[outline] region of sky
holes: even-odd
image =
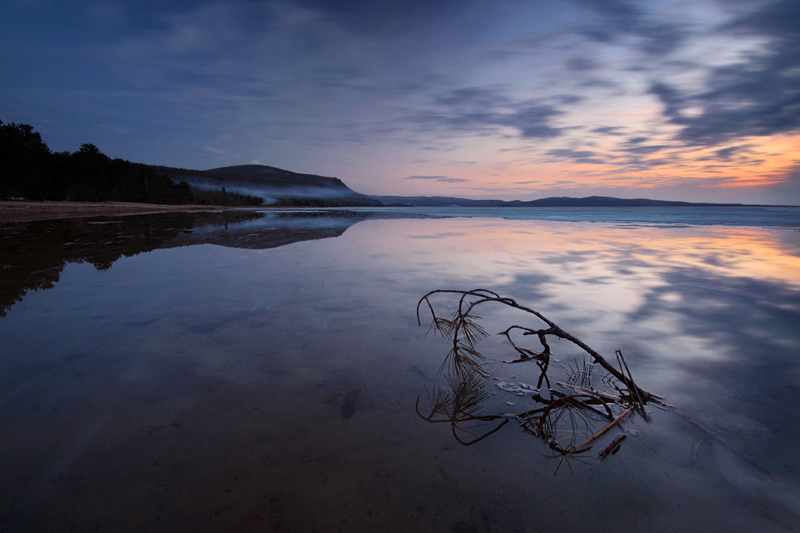
[[[96,144],[106,155],[144,163],[198,169],[253,163],[340,178],[355,191],[371,195],[446,196],[527,200],[552,196],[589,196],[800,205],[800,0],[492,0],[98,0],[2,0],[0,10],[0,121],[31,124],[53,151],[75,151],[84,143]]]

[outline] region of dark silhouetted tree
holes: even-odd
[[[42,140],[39,132],[34,132],[32,126],[25,124],[4,124],[0,120],[0,197],[19,195],[34,199],[43,199],[50,163],[50,150]]]
[[[0,120],[0,198],[19,197],[35,200],[109,201],[144,202],[167,204],[181,204],[195,201],[191,188],[186,182],[175,183],[171,178],[157,173],[153,167],[120,159],[112,159],[101,152],[96,145],[85,143],[75,152],[52,153],[32,126],[24,124],[5,124]],[[207,203],[216,203],[213,198]]]
[[[68,199],[76,201],[103,201],[109,199],[111,188],[107,175],[107,170],[110,170],[111,159],[99,151],[98,147],[92,144],[83,144],[79,150],[71,154],[71,158]]]

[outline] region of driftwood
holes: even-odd
[[[462,444],[471,445],[497,432],[512,419],[517,420],[524,431],[545,441],[550,449],[563,459],[587,453],[596,441],[636,413],[649,421],[645,404],[664,405],[661,397],[641,389],[635,382],[621,351],[615,351],[617,367],[582,341],[564,330],[539,312],[489,290],[478,289],[470,291],[446,290],[431,291],[420,299],[417,306],[417,319],[421,326],[421,310],[426,306],[432,315],[431,329],[450,341],[451,347],[438,372],[447,374],[449,390],[435,389],[429,393],[430,411],[426,416],[420,410],[418,397],[416,406],[419,416],[431,423],[449,423],[454,436]],[[491,395],[484,390],[488,376],[483,366],[487,359],[477,350],[477,344],[489,334],[478,322],[482,318],[475,312],[478,308],[493,304],[514,309],[541,321],[545,327],[532,327],[515,324],[500,332],[509,342],[518,357],[504,362],[510,364],[533,362],[539,367],[538,393],[531,398],[542,407],[515,414],[484,414],[481,406]],[[592,362],[565,369],[571,377],[565,382],[555,383],[571,393],[551,387],[549,376],[552,351],[547,338],[563,339],[582,349]],[[457,311],[447,318],[437,315],[432,297],[454,295],[458,297]],[[581,421],[588,432],[592,423],[588,416],[609,420],[580,445],[577,440]],[[596,364],[607,372],[602,381],[612,390],[596,390],[591,383],[591,372]],[[600,453],[602,458],[615,453],[626,436],[622,433]],[[541,348],[537,350],[522,345],[518,336],[536,338]],[[479,432],[479,426],[496,423],[489,431]]]

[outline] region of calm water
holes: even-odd
[[[180,215],[89,219],[0,225],[0,531],[457,531],[800,531],[800,255],[800,209],[714,213],[649,211],[536,210],[536,218],[505,210],[470,211],[470,218],[416,218],[408,215],[465,214],[454,210],[408,211],[398,219],[390,210],[227,217]],[[522,431],[515,421],[470,447],[459,444],[447,424],[429,424],[416,413],[428,408],[428,392],[448,382],[437,372],[448,350],[446,342],[416,324],[415,305],[428,290],[491,288],[537,310],[606,356],[620,348],[641,388],[663,396],[674,409],[650,409],[651,423],[637,416],[611,432],[587,455],[561,464],[545,443]],[[504,364],[515,355],[503,337],[492,335],[479,346],[488,358],[485,414],[514,414],[533,408],[533,401],[496,388],[498,381],[536,383],[534,364]],[[487,308],[482,324],[493,334],[526,317]],[[555,373],[582,355],[566,343],[553,343]],[[617,454],[599,462],[597,452],[624,430],[629,436]],[[604,425],[599,421],[591,428],[578,427],[581,439]],[[472,430],[477,437],[496,427],[489,422]],[[442,297],[436,305],[452,309],[452,302]]]

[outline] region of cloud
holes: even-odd
[[[619,149],[622,152],[640,155],[648,155],[668,148],[667,145],[642,145],[638,146],[626,146]]]
[[[596,69],[600,66],[594,59],[582,57],[574,57],[566,61],[565,66],[568,70],[580,72],[591,71]]]
[[[607,164],[607,159],[593,151],[585,150],[561,149],[553,149],[546,152],[546,156],[550,156],[556,160],[569,160],[576,163],[591,164]]]
[[[736,145],[714,150],[713,154],[705,156],[697,157],[694,161],[703,162],[707,161],[724,162],[729,162],[736,161],[738,165],[749,164],[756,162],[760,163],[764,161],[753,158],[753,145]]]
[[[668,23],[649,15],[632,2],[628,2],[624,0],[576,0],[581,4],[591,9],[601,16],[602,20],[583,29],[583,34],[592,40],[602,43],[614,43],[629,35],[636,36],[641,42],[637,45],[641,51],[654,56],[663,56],[675,50],[687,38],[687,33],[676,24]]]
[[[562,114],[563,112],[550,105],[532,105],[523,108],[502,118],[499,123],[519,130],[523,138],[550,138],[560,136],[563,131],[550,125],[549,119]]]
[[[427,24],[435,23],[442,17],[453,17],[468,10],[464,4],[455,0],[406,0],[402,1],[378,0],[296,0],[296,3],[304,8],[320,11],[327,18],[353,32],[386,37],[391,34],[406,33],[416,31]]]
[[[444,183],[460,183],[469,182],[470,180],[462,178],[456,178],[445,176],[431,176],[418,175],[414,176],[410,176],[403,179],[410,180],[426,180]]]
[[[772,203],[786,205],[800,205],[800,162],[787,169],[778,177],[780,181],[774,184],[761,187],[763,191],[763,200],[758,200],[768,203]]]
[[[502,106],[508,105],[511,103],[508,97],[503,94],[501,90],[495,87],[466,87],[462,88],[458,88],[436,96],[433,101],[435,105],[447,108],[476,110],[481,109],[491,109]]]
[[[720,149],[715,152],[717,159],[723,161],[730,161],[735,154],[743,150],[742,146],[727,147],[729,148]]]
[[[765,136],[800,131],[800,30],[800,4],[794,0],[784,0],[767,4],[759,10],[743,16],[720,29],[721,33],[731,38],[758,37],[766,42],[761,53],[752,53],[739,62],[709,69],[705,90],[695,91],[682,90],[665,82],[652,83],[650,93],[658,97],[664,106],[664,115],[671,124],[682,126],[675,138],[691,145],[711,146],[750,136]]]
[[[622,128],[618,127],[597,127],[599,128],[592,129],[591,132],[600,134],[605,135],[623,135],[623,133],[619,131]]]
[[[562,129],[552,125],[552,119],[564,113],[556,105],[540,100],[529,100],[517,101],[510,98],[498,87],[470,87],[451,90],[436,96],[430,109],[411,116],[407,119],[421,127],[457,132],[462,134],[499,135],[502,128],[509,128],[517,130],[519,136],[525,139],[544,139],[557,137],[562,134]],[[569,104],[579,101],[580,97],[572,95],[561,95],[556,98],[558,104]]]

